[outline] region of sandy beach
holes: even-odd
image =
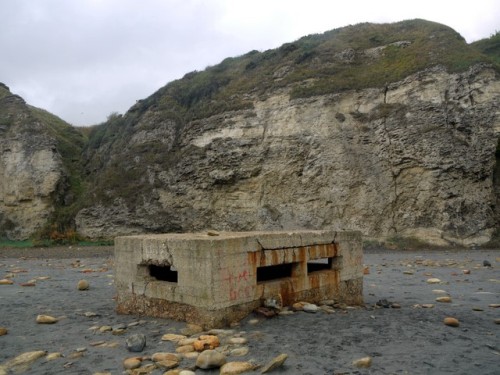
[[[364,262],[369,273],[364,276],[364,306],[336,306],[333,313],[320,310],[316,313],[299,312],[267,319],[253,313],[238,324],[218,333],[228,361],[243,361],[262,366],[283,352],[289,357],[273,374],[498,374],[500,359],[500,250],[408,251],[367,250],[365,251]],[[166,368],[155,368],[150,358],[156,352],[176,352],[176,344],[162,339],[167,332],[197,337],[204,332],[189,332],[186,323],[140,316],[120,315],[115,314],[112,248],[0,249],[0,280],[10,280],[12,284],[0,285],[0,327],[7,331],[0,338],[0,374],[22,373],[31,374],[123,374],[123,359],[136,356],[141,357],[143,370],[153,374],[167,374]],[[146,336],[146,346],[141,352],[133,353],[126,349],[126,339],[135,334]],[[176,368],[189,370],[197,374],[219,374],[219,369],[203,370],[195,367],[195,359],[183,358]],[[13,359],[23,353],[36,351],[46,352],[26,366],[13,366]],[[371,367],[357,368],[352,362],[363,357],[371,357]],[[37,324],[37,315],[50,315],[58,320],[53,324]],[[446,317],[456,318],[460,326],[454,327],[443,324]],[[80,291],[76,286],[83,278],[89,282],[89,289]],[[230,344],[233,337],[243,338],[242,343]],[[259,374],[262,369],[257,367],[248,374]],[[436,301],[441,297],[450,297],[447,302]],[[59,353],[47,358],[49,353]]]

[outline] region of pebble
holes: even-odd
[[[356,367],[361,368],[367,368],[371,367],[372,362],[372,358],[368,356],[369,357],[364,357],[353,361],[353,365]]]
[[[47,315],[38,315],[36,318],[36,322],[39,324],[53,324],[57,322],[58,320],[57,318]]]
[[[255,365],[249,362],[229,362],[225,364],[220,368],[220,375],[235,375],[250,371],[252,371],[255,367]]]
[[[15,283],[11,280],[7,279],[0,279],[0,285],[11,285]]]
[[[421,306],[424,308],[433,308],[434,306],[434,304],[422,304]]]
[[[437,278],[429,278],[428,280],[427,278],[427,283],[430,284],[436,284],[441,282],[441,280]]]
[[[486,267],[491,267],[491,263],[487,260],[484,260],[483,262],[483,266]]]
[[[242,345],[246,344],[249,341],[245,338],[241,337],[232,337],[234,338],[230,338],[228,342],[231,344]]]
[[[461,272],[463,272],[463,274],[467,274],[467,275],[471,273],[471,271],[467,269],[465,269]]]
[[[496,324],[500,324],[500,318],[496,318],[498,319],[494,319],[494,323]]]
[[[288,357],[288,355],[284,353],[282,353],[268,362],[261,370],[261,373],[267,373],[272,371],[277,368],[282,366]]]
[[[8,332],[7,328],[3,327],[0,327],[0,336],[6,335]]]
[[[180,346],[189,345],[193,345],[194,342],[198,340],[198,338],[185,338],[187,339],[183,339],[177,342],[177,345]]]
[[[8,362],[3,363],[3,366],[8,369],[13,370],[14,373],[18,373],[22,372],[33,363],[37,360],[45,356],[48,353],[45,351],[32,351],[23,353],[12,359],[7,361]]]
[[[140,367],[142,363],[142,358],[140,357],[133,357],[129,358],[126,358],[123,362],[123,367],[126,369],[135,369]]]
[[[131,352],[141,352],[144,348],[146,345],[146,336],[143,334],[133,334],[126,339],[126,348]]]
[[[302,308],[304,312],[313,313],[315,313],[319,311],[319,307],[317,305],[310,303],[308,303],[302,306],[304,307]]]
[[[194,349],[199,352],[209,349],[214,349],[220,345],[220,342],[217,336],[213,335],[201,335],[193,344]]]
[[[178,366],[179,364],[179,360],[175,359],[177,360],[165,360],[156,362],[156,366],[161,368],[165,370],[169,370],[174,368]]]
[[[187,336],[183,335],[169,333],[164,335],[163,335],[161,339],[162,341],[179,342],[179,341],[187,338]]]
[[[184,353],[182,353],[183,357],[187,359],[196,360],[199,355],[199,353],[195,351],[194,352],[194,348],[193,351]]]
[[[179,362],[180,358],[180,356],[178,354],[166,352],[156,352],[158,353],[154,353],[151,357],[151,360],[154,362],[166,361],[167,360],[171,361],[175,361]]]
[[[187,345],[183,345],[176,348],[176,353],[180,353],[183,354],[188,353],[196,351],[195,350],[194,346],[191,344]]]
[[[103,326],[99,327],[99,331],[101,332],[105,332],[112,331],[112,327],[110,326],[104,325],[106,326]]]
[[[46,358],[44,358],[48,361],[54,360],[62,357],[62,353],[58,352],[53,352],[55,353],[51,353],[47,354]]]
[[[436,300],[438,302],[444,303],[448,303],[452,302],[452,301],[451,297],[447,296],[443,296],[441,297],[437,297]]]
[[[88,290],[89,288],[89,282],[86,280],[79,280],[77,285],[77,289],[81,291]]]
[[[213,350],[205,350],[197,357],[196,362],[196,366],[202,369],[219,368],[226,363],[226,357],[221,353],[217,351]]]
[[[239,357],[247,355],[249,352],[249,348],[247,347],[241,347],[230,350],[230,354],[232,356]]]
[[[500,306],[500,304],[499,304],[493,303],[495,304],[489,304],[489,307],[495,308],[499,308]]]
[[[179,375],[195,375],[195,372],[194,372],[190,370],[183,370],[179,372]]]
[[[444,320],[444,324],[448,326],[457,327],[459,326],[459,322],[458,319],[451,317],[446,317]]]

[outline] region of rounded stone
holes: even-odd
[[[440,297],[436,298],[437,303],[438,302],[445,303],[451,303],[452,301],[451,297],[447,296],[442,296],[444,297]]]
[[[126,358],[123,362],[123,367],[126,369],[135,369],[140,367],[142,362],[142,361],[141,357],[134,357],[130,358]]]
[[[77,289],[81,291],[88,290],[89,288],[89,283],[88,281],[83,279],[84,280],[79,280],[77,285]]]
[[[254,369],[255,367],[252,363],[248,362],[229,362],[225,364],[220,368],[220,375],[235,375],[250,371]]]
[[[437,278],[429,278],[427,281],[427,283],[432,284],[436,284],[441,282],[441,280]]]
[[[281,367],[284,363],[288,357],[288,355],[284,353],[282,353],[268,362],[261,370],[261,373],[267,373],[272,371],[279,367]]]
[[[317,305],[310,303],[306,303],[308,304],[304,304],[303,309],[304,312],[313,313],[315,313],[319,311],[319,307]]]
[[[201,351],[214,349],[220,345],[220,342],[217,336],[213,335],[201,335],[198,339],[198,340],[193,343],[193,346],[196,351],[201,352]]]
[[[356,367],[361,368],[367,368],[371,367],[372,362],[372,358],[368,356],[369,357],[364,357],[353,361],[353,365]]]
[[[444,320],[444,324],[448,326],[454,327],[458,327],[459,325],[459,320],[453,317],[446,317]]]
[[[127,349],[131,352],[141,352],[144,348],[146,345],[146,336],[143,334],[134,334],[130,336],[129,336],[126,341],[126,345]]]
[[[0,327],[0,336],[6,335],[8,332],[7,328],[3,327]]]
[[[38,315],[36,318],[36,322],[39,324],[53,324],[57,322],[58,320],[57,318],[47,315]]]
[[[13,281],[9,279],[0,279],[0,285],[12,285],[13,283]]]
[[[219,368],[226,363],[226,359],[225,355],[217,351],[213,350],[205,350],[197,357],[196,361],[196,365],[198,368],[205,369]]]
[[[243,345],[247,343],[249,341],[245,338],[241,337],[232,337],[234,338],[230,338],[229,341],[230,344]]]
[[[177,363],[180,359],[180,357],[178,354],[166,352],[157,352],[159,353],[155,353],[151,356],[151,360],[154,362],[167,361],[177,361]]]

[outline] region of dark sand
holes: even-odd
[[[360,308],[338,309],[334,314],[297,312],[293,315],[266,319],[252,315],[232,329],[248,339],[249,354],[244,357],[229,357],[227,361],[255,361],[262,364],[281,353],[288,353],[288,358],[283,367],[272,373],[279,374],[500,374],[500,325],[493,322],[500,317],[500,309],[488,305],[500,303],[500,250],[471,250],[415,252],[394,252],[371,250],[365,253],[364,263],[369,266],[370,274],[364,276],[365,306]],[[0,249],[0,279],[16,270],[27,271],[15,273],[14,285],[0,285],[0,327],[8,328],[8,334],[0,337],[0,366],[10,359],[24,352],[39,350],[62,353],[64,357],[50,361],[38,359],[25,374],[93,374],[97,372],[123,373],[122,359],[136,355],[125,348],[125,339],[136,332],[147,336],[147,347],[140,355],[150,355],[156,352],[175,352],[174,344],[160,340],[164,333],[179,333],[186,325],[181,322],[144,317],[117,315],[114,310],[113,261],[111,248],[50,249]],[[88,329],[94,326],[127,324],[140,323],[127,328],[123,336]],[[37,314],[47,314],[61,319],[55,325],[35,324]],[[373,357],[372,367],[358,370],[351,361],[366,356]],[[436,303],[434,289],[444,289],[452,298],[452,303]],[[375,303],[383,299],[399,304],[402,308],[378,308]],[[451,315],[460,321],[460,326],[456,328],[443,325],[443,318]],[[77,291],[76,286],[79,279],[87,279],[91,285],[89,291]],[[19,284],[48,275],[48,280],[37,280],[35,287],[24,287]],[[183,359],[181,368],[192,368],[195,361]],[[427,284],[429,277],[441,278],[442,284]],[[195,374],[218,374],[218,370],[206,371],[198,369]],[[422,308],[415,305],[434,304],[434,308]],[[483,267],[483,260],[488,260],[493,267]],[[164,370],[157,369],[151,374],[163,374]],[[471,269],[470,275],[463,274],[462,269]],[[95,317],[84,316],[86,312],[96,313]],[[85,350],[75,357],[77,349]],[[251,319],[261,319],[256,325]]]

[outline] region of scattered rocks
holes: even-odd
[[[233,349],[230,351],[230,355],[236,357],[241,357],[247,355],[249,352],[249,348],[247,347],[241,347]]]
[[[89,282],[87,280],[83,279],[84,280],[79,280],[77,285],[77,289],[81,291],[88,290],[89,288]]]
[[[225,355],[217,351],[213,350],[205,350],[197,357],[196,362],[196,367],[203,369],[219,368],[226,363],[226,359]]]
[[[448,326],[454,327],[458,327],[459,325],[459,320],[453,317],[446,317],[444,320],[444,324]]]
[[[288,355],[284,353],[282,353],[268,362],[261,370],[261,373],[267,373],[272,371],[277,368],[282,366],[288,357]]]
[[[36,318],[36,323],[41,324],[53,324],[57,322],[58,320],[57,318],[47,315],[38,315]]]
[[[372,363],[372,358],[368,356],[353,361],[353,365],[356,367],[361,368],[367,368],[371,367]]]
[[[178,354],[171,353],[167,352],[156,352],[158,353],[154,353],[151,357],[151,360],[154,362],[169,361],[175,361],[179,362],[180,360],[180,358]]]
[[[437,278],[429,278],[428,280],[427,278],[427,283],[430,284],[437,284],[441,282],[441,280]]]
[[[129,336],[126,341],[126,348],[131,352],[141,352],[144,348],[146,345],[146,336],[143,334],[134,334],[130,336]]]

